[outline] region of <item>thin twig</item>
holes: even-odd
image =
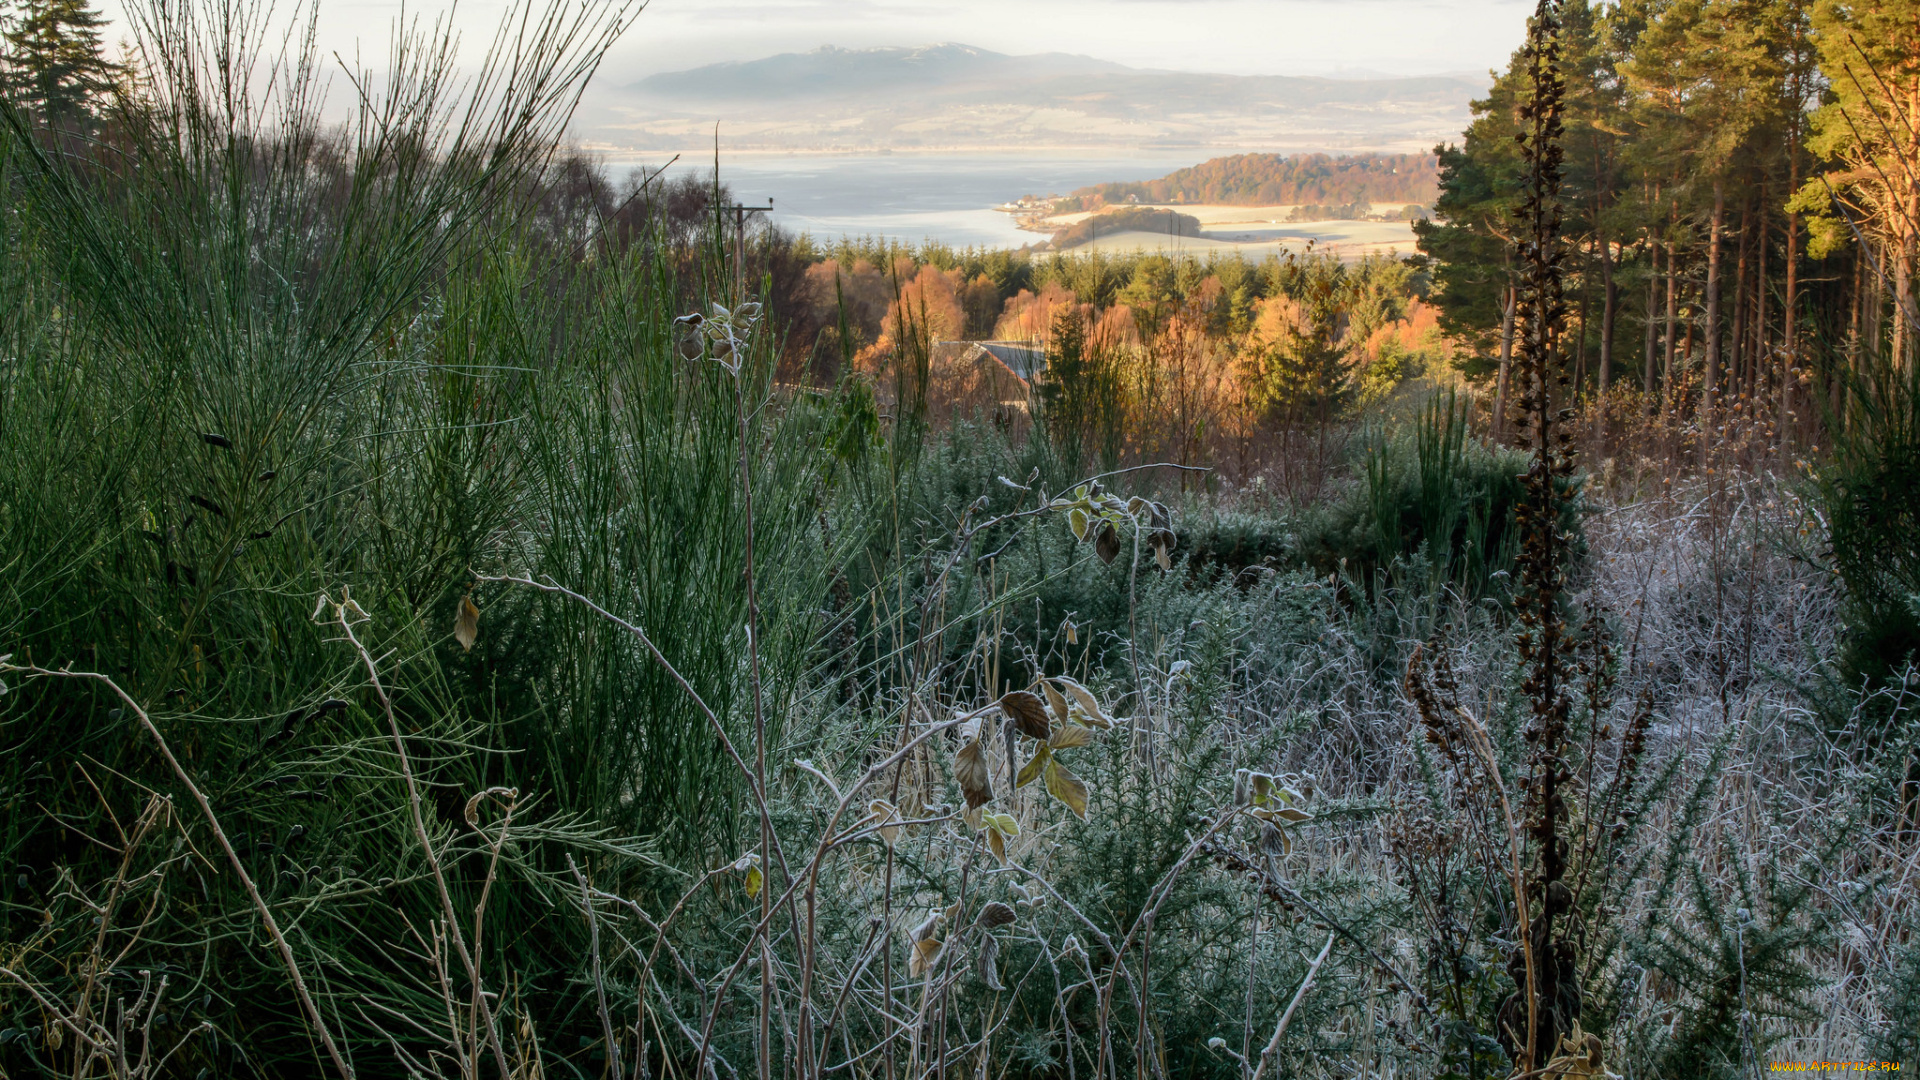
[[[1251,1080],[1261,1080],[1276,1056],[1282,1040],[1297,1007],[1313,983],[1318,970],[1329,954],[1335,936],[1331,932],[1322,949],[1310,964],[1306,974],[1295,994],[1279,1020],[1272,1037],[1262,1052]]]

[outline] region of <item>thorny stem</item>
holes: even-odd
[[[180,763],[145,709],[108,676],[98,673],[0,663],[0,671],[12,671],[35,677],[90,679],[104,684],[132,711],[176,776],[196,801],[276,946],[293,984],[295,992],[337,1072],[345,1080],[353,1080],[355,1074],[340,1052],[324,1019],[306,985],[288,941],[234,849],[205,795]],[[88,1036],[76,1028],[82,1039]]]

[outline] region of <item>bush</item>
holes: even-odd
[[[1834,568],[1847,586],[1848,636],[1838,665],[1850,685],[1886,685],[1920,650],[1920,512],[1920,374],[1895,372],[1889,364],[1880,364],[1871,375],[1851,381],[1848,412],[1830,425],[1835,431],[1833,453],[1817,473],[1815,497],[1827,521]]]

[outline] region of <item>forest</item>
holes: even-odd
[[[1433,155],[1360,153],[1336,156],[1323,153],[1298,154],[1245,154],[1216,158],[1151,181],[1101,184],[1077,190],[1056,205],[1056,211],[1094,210],[1106,205],[1127,203],[1265,206],[1303,204],[1344,205],[1362,201],[1385,205],[1428,203],[1436,196],[1440,167]]]
[[[84,0],[27,0],[6,25],[0,120],[0,981],[0,1076],[934,1080],[963,1075],[1108,1080],[1742,1078],[1773,1071],[1920,1068],[1920,629],[1920,377],[1912,296],[1920,167],[1920,3],[1776,0],[1541,1],[1469,130],[1434,154],[1419,256],[1344,260],[1309,246],[1264,260],[818,239],[735,218],[726,173],[618,175],[569,142],[580,95],[641,5],[514,3],[490,49],[463,67],[447,26],[401,32],[384,67],[343,69],[358,108],[326,112],[344,60],[321,54],[299,11],[233,0],[134,3],[118,57]],[[1352,205],[1354,190],[1297,188],[1300,202]]]

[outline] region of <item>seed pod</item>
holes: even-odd
[[[214,433],[202,433],[201,438],[207,444],[219,448],[231,450],[233,446],[232,442],[225,436]]]

